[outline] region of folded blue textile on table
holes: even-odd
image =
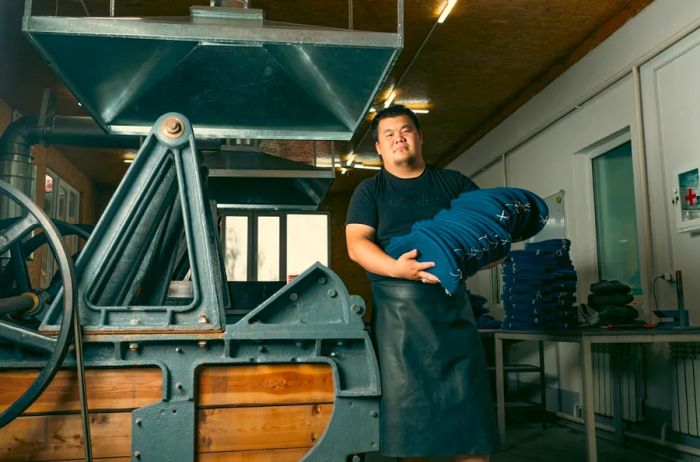
[[[553,239],[535,243],[527,243],[524,250],[512,251],[503,263],[503,274],[504,288],[502,297],[505,314],[503,325],[503,329],[530,329],[569,328],[577,326],[577,310],[574,306],[577,275],[569,256],[570,240]]]
[[[461,194],[451,201],[450,208],[439,212],[434,218],[414,223],[409,234],[393,237],[385,250],[394,259],[413,249],[418,249],[420,261],[434,261],[436,266],[428,271],[438,277],[446,293],[454,293],[462,280],[472,275],[485,265],[504,258],[510,249],[510,243],[530,238],[539,232],[547,222],[548,208],[540,197],[529,191],[517,188],[493,188],[469,191]]]

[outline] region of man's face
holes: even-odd
[[[421,135],[408,115],[399,115],[401,116],[385,118],[379,121],[378,128],[378,140],[375,144],[376,150],[381,157],[385,165],[396,166],[410,165],[417,162],[422,164],[422,139]]]

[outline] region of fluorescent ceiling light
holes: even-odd
[[[361,164],[356,164],[355,163],[354,168],[362,169],[375,170],[379,170],[382,168],[379,166],[373,166]]]
[[[428,114],[430,111],[427,109],[411,109],[414,113],[419,114]]]
[[[123,162],[129,164],[133,163],[134,161],[134,159],[123,159]]]
[[[351,151],[346,160],[346,166],[348,166],[352,165],[353,161],[354,160],[356,156],[354,152],[355,151]]]
[[[384,104],[384,108],[388,108],[392,103],[394,100],[396,96],[396,90],[393,90]]]
[[[447,0],[446,4],[441,13],[437,21],[438,23],[443,24],[446,19],[452,10],[455,5],[457,1],[458,0]]]

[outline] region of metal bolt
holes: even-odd
[[[327,282],[325,277],[322,276],[318,278],[318,283],[321,285],[325,285],[326,283]]]
[[[203,324],[204,323],[208,323],[209,321],[206,315],[202,314],[201,313],[198,317],[198,322]]]
[[[290,296],[290,300],[292,301],[296,301],[298,298],[298,294],[296,293],[291,293]]]
[[[201,348],[207,348],[207,341],[203,340],[202,340],[198,342],[198,346]]]
[[[177,388],[175,389],[182,390],[183,388],[183,387],[182,383],[176,383],[175,387]]]
[[[337,357],[337,354],[334,352],[330,352],[330,356],[333,357]]]
[[[183,349],[180,347],[176,347],[175,350],[177,353],[181,354],[183,353]]]
[[[139,459],[141,456],[140,450],[139,452],[138,450],[133,452],[135,453],[133,454],[135,458]]]
[[[166,137],[171,138],[178,138],[182,134],[184,130],[184,126],[182,122],[179,118],[175,117],[167,117],[163,123],[163,133]]]
[[[377,410],[373,410],[370,412],[370,416],[374,418],[378,417],[378,412]]]
[[[337,294],[336,290],[332,289],[329,289],[327,293],[329,297],[333,298],[337,296]]]
[[[135,423],[137,426],[141,426],[142,424],[142,419],[138,418],[135,421]]]
[[[137,352],[139,348],[139,347],[138,343],[130,343],[129,346],[129,350],[133,352]]]
[[[351,308],[353,312],[359,315],[360,314],[362,314],[363,310],[363,308],[358,304],[353,304]]]

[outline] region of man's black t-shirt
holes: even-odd
[[[449,207],[450,201],[463,192],[479,189],[469,178],[459,172],[427,165],[423,173],[416,178],[404,179],[392,175],[384,169],[372,177],[362,181],[355,190],[350,201],[345,224],[362,224],[370,226],[376,230],[375,238],[378,245],[385,250],[391,238],[400,235],[407,234],[414,223],[421,220],[433,218],[439,211]],[[369,272],[371,280],[383,279]]]

